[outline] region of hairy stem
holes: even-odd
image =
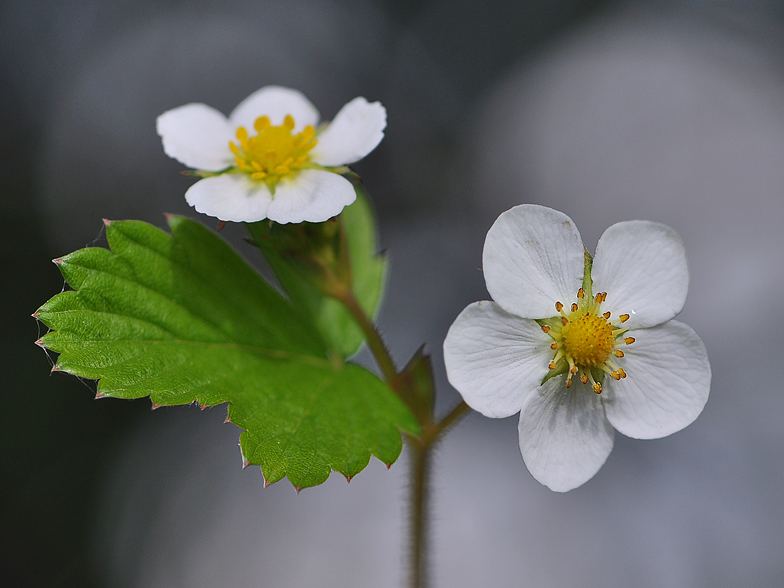
[[[424,412],[417,409],[416,393],[409,381],[399,376],[390,354],[377,329],[360,305],[349,288],[334,296],[344,304],[364,333],[367,342],[387,382],[394,391],[407,405],[417,417],[421,428],[421,438],[410,438],[411,460],[410,471],[411,487],[409,519],[410,567],[409,588],[427,588],[428,564],[428,538],[429,474],[430,453],[434,445],[443,433],[470,409],[465,402],[461,402],[441,422],[435,423],[431,409]]]
[[[429,465],[431,445],[427,445],[417,440],[413,440],[411,444],[411,468],[410,529],[410,573],[409,584],[410,588],[427,588],[428,565],[428,520],[427,511],[429,504]]]
[[[397,372],[390,354],[375,326],[360,305],[351,291],[347,289],[346,293],[339,297],[335,297],[345,306],[362,330],[371,351],[378,364],[387,383],[397,392]]]

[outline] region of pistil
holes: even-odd
[[[631,345],[634,341],[633,337],[622,337],[628,330],[622,326],[631,316],[627,314],[622,314],[612,321],[610,312],[601,313],[601,306],[607,296],[606,292],[599,293],[592,298],[586,298],[585,292],[581,287],[577,294],[577,301],[571,304],[567,313],[563,303],[559,301],[554,305],[561,319],[542,326],[542,330],[554,340],[550,347],[555,353],[548,367],[552,371],[565,361],[567,365],[566,388],[570,387],[574,376],[578,377],[583,384],[590,384],[592,389],[599,395],[602,390],[601,378],[605,373],[616,380],[626,378],[626,372],[615,363],[615,359],[624,357],[623,351],[617,348],[619,344]]]

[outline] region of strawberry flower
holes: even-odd
[[[169,110],[158,117],[156,127],[166,154],[195,170],[203,178],[188,189],[185,196],[188,203],[198,211],[224,221],[253,222],[267,218],[279,223],[322,222],[338,214],[357,198],[353,186],[342,174],[348,171],[345,166],[361,159],[373,150],[383,138],[386,125],[386,111],[381,104],[358,97],[343,106],[331,123],[319,126],[319,113],[307,98],[298,91],[275,86],[267,86],[255,92],[239,104],[228,117],[205,104],[191,103]]]
[[[711,371],[704,344],[690,327],[672,319],[683,309],[688,288],[688,269],[683,243],[672,228],[650,221],[624,221],[608,228],[599,240],[594,258],[589,257],[572,219],[560,212],[538,205],[520,205],[502,214],[488,232],[482,256],[487,288],[494,300],[472,303],[458,316],[443,343],[448,378],[469,406],[488,417],[503,418],[519,412],[520,449],[526,466],[537,480],[556,491],[568,491],[585,483],[601,468],[612,450],[615,430],[632,438],[649,439],[667,436],[692,423],[702,411],[709,394]]]

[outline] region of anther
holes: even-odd
[[[597,394],[601,394],[602,388],[601,384],[599,382],[595,382],[592,386],[592,388],[596,393]]]
[[[561,319],[562,325],[565,326],[569,323],[569,320],[564,316],[562,316]]]
[[[627,321],[628,319],[629,321],[630,315],[628,314],[623,314],[619,317],[622,323]]]
[[[578,291],[577,296],[580,299],[584,299],[585,295],[584,289],[582,288],[581,287]]]
[[[575,313],[578,309],[578,307],[577,303],[572,303],[571,308],[571,312]]]
[[[613,353],[615,356],[619,358],[624,357],[624,352],[618,349],[613,352]]]
[[[624,368],[619,368],[618,371],[621,377],[622,378],[626,378],[627,376],[626,372],[622,369]]]
[[[588,377],[584,374],[580,376],[581,381],[583,384],[587,384],[588,382]]]
[[[557,350],[558,346],[559,345],[555,342],[553,342],[550,346],[552,350]]]
[[[594,302],[597,303],[597,304],[602,302],[602,295],[601,293],[597,293],[594,298]]]
[[[626,345],[630,345],[635,342],[635,338],[630,336],[631,337],[625,337],[625,339],[624,340]]]
[[[602,315],[607,321],[610,318],[611,314],[609,311],[607,312],[606,312]]]
[[[549,333],[551,329],[551,327],[547,325],[542,325],[541,328],[544,333]]]
[[[562,310],[564,305],[559,301],[555,303],[555,305],[556,311],[560,313]]]
[[[549,369],[552,370],[556,368],[556,362],[552,360],[548,366]]]

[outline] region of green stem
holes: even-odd
[[[470,407],[462,400],[444,419],[437,424],[435,428],[434,439],[438,438],[441,434],[469,411]]]
[[[427,580],[428,530],[428,520],[427,511],[429,504],[429,451],[432,446],[413,440],[411,444],[411,480],[410,517],[410,573],[409,584],[410,588],[426,588],[428,584]]]
[[[409,584],[410,588],[427,588],[428,560],[427,562],[430,450],[443,433],[470,409],[465,402],[461,402],[440,422],[436,423],[430,410],[425,414],[418,410],[415,401],[416,391],[410,388],[405,379],[399,377],[390,354],[374,324],[361,307],[349,288],[333,296],[344,304],[364,333],[367,342],[387,382],[394,391],[412,410],[417,417],[421,428],[421,438],[410,438],[411,462],[410,533],[410,571]]]
[[[351,291],[347,289],[346,294],[339,296],[334,296],[345,306],[362,330],[370,349],[378,364],[387,383],[398,393],[397,371],[391,356],[375,326],[360,305]]]

